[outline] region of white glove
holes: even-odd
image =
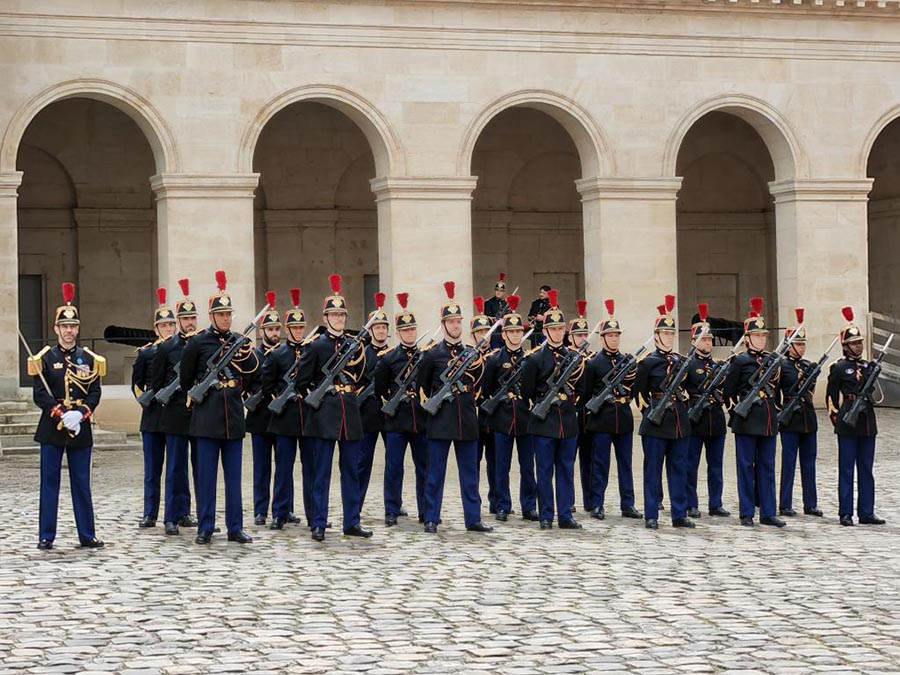
[[[71,431],[75,431],[76,428],[80,428],[80,424],[83,418],[83,413],[73,410],[63,414],[62,421],[64,426]]]
[[[79,435],[81,430],[81,424],[79,423],[77,424],[76,424],[74,429],[71,430],[71,434],[72,433],[74,437]]]

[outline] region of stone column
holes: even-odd
[[[666,294],[677,292],[676,216],[676,198],[682,178],[594,178],[576,180],[583,206],[585,264],[585,284],[592,327],[604,315],[603,299],[612,298],[616,301],[616,315],[623,325],[623,350],[632,351],[650,336],[657,305],[662,303]]]
[[[253,198],[259,174],[159,174],[151,178],[151,186],[157,197],[158,281],[171,290],[173,301],[181,296],[176,281],[184,276],[191,280],[191,295],[201,308],[198,325],[203,327],[207,318],[203,312],[209,295],[215,290],[214,272],[220,268],[226,272],[229,292],[236,307],[234,330],[242,330],[262,306],[263,298],[256,295],[254,269]]]
[[[476,177],[377,177],[370,182],[376,196],[378,224],[379,270],[382,289],[388,294],[388,305],[396,309],[395,292],[410,292],[410,308],[415,310],[421,330],[430,330],[439,320],[438,308],[445,296],[442,282],[450,280],[456,281],[456,295],[466,317],[471,317],[473,288],[472,269],[471,196],[476,184]]]
[[[809,358],[816,360],[845,323],[839,308],[845,305],[853,305],[860,325],[865,329],[868,306],[868,283],[867,202],[873,179],[799,179],[769,183],[770,191],[775,199],[778,301],[778,316],[768,313],[769,320],[785,327],[794,321],[794,307],[801,306],[806,309]],[[836,356],[840,354],[837,348],[832,354]]]
[[[4,398],[15,397],[19,383],[19,339],[17,334],[18,324],[18,247],[17,218],[17,193],[22,180],[22,172],[15,171],[0,173],[0,397]]]

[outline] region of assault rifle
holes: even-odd
[[[344,368],[361,346],[368,330],[378,316],[378,312],[373,312],[370,318],[357,335],[351,338],[346,338],[340,350],[334,353],[322,368],[323,376],[319,383],[305,398],[306,403],[316,411],[320,408],[325,396],[335,389],[334,380],[341,376]]]
[[[842,419],[849,427],[855,427],[864,404],[871,397],[882,369],[882,363],[895,334],[891,334],[885,344],[876,360],[871,366],[867,378],[850,407],[844,414]]]
[[[596,395],[589,399],[584,408],[591,414],[596,414],[604,403],[611,399],[616,388],[621,385],[629,373],[633,370],[641,356],[646,352],[655,335],[654,333],[639,349],[635,354],[628,354],[616,368],[610,370],[603,378],[604,389]]]
[[[507,399],[509,392],[518,382],[525,364],[525,357],[524,353],[515,366],[510,369],[499,382],[497,390],[492,396],[481,403],[480,409],[489,415],[493,414],[502,401]],[[532,327],[522,338],[522,345],[532,334],[534,330]]]
[[[699,399],[689,408],[688,415],[690,421],[695,424],[698,423],[705,411],[711,407],[713,398],[717,395],[716,391],[723,383],[730,369],[732,359],[735,355],[743,340],[739,340],[735,344],[731,352],[727,358],[715,365],[715,369],[711,378],[709,378],[701,390]]]
[[[411,384],[415,381],[421,361],[423,352],[418,350],[408,364],[406,368],[399,373],[395,379],[397,389],[387,402],[382,407],[382,412],[392,418],[396,415],[400,405],[407,397],[407,393]],[[433,336],[436,331],[431,333],[427,333],[419,338],[416,343],[416,347],[422,339],[429,335]]]
[[[836,336],[825,352],[806,374],[802,382],[799,379],[792,388],[786,395],[789,400],[784,405],[777,418],[779,424],[786,424],[789,422],[800,405],[804,396],[809,392],[814,385],[821,371],[822,366],[828,358],[831,351],[840,339],[840,336]]]
[[[564,387],[568,386],[568,380],[589,348],[589,340],[598,330],[603,321],[601,319],[577,350],[570,350],[561,365],[555,369],[554,376],[548,381],[548,389],[542,399],[536,403],[531,412],[542,421],[546,419],[552,407],[562,400],[560,395]]]
[[[752,408],[760,399],[760,392],[769,382],[777,370],[787,350],[802,333],[802,322],[794,331],[789,338],[783,339],[778,349],[770,353],[759,367],[751,380],[751,391],[733,407],[733,412],[743,419],[747,418]]]

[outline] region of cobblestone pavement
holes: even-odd
[[[5,526],[0,557],[0,672],[60,672],[193,673],[197,672],[398,673],[494,672],[503,673],[900,672],[900,412],[883,412],[876,470],[878,512],[889,521],[887,526],[841,528],[836,519],[836,443],[831,433],[820,433],[819,489],[826,518],[796,517],[784,529],[739,527],[736,519],[701,518],[697,530],[674,530],[663,520],[657,533],[613,513],[603,522],[583,518],[584,531],[544,531],[515,517],[487,536],[464,532],[454,465],[449,466],[444,521],[438,537],[425,535],[412,515],[390,531],[381,525],[380,464],[376,468],[363,522],[376,529],[372,540],[347,539],[330,531],[326,543],[318,544],[298,525],[277,533],[248,524],[255,543],[241,547],[217,535],[211,548],[194,545],[192,534],[165,538],[161,525],[151,532],[137,530],[141,500],[141,461],[137,453],[111,452],[95,455],[94,494],[99,536],[109,544],[99,551],[77,550],[69,496],[64,491],[60,506],[60,534],[54,552],[36,551],[38,460],[32,456],[0,459],[0,511]],[[736,512],[733,447],[729,439],[725,506]],[[249,443],[245,454],[244,513],[251,502]],[[332,493],[332,519],[339,525],[337,468]],[[411,480],[407,480],[405,503],[414,507]],[[613,478],[608,503],[618,504]]]

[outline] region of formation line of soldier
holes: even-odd
[[[222,271],[215,273],[218,291],[207,300],[208,327],[197,330],[198,309],[186,278],[179,281],[183,297],[171,309],[161,288],[153,322],[158,339],[138,350],[133,371],[134,395],[143,407],[144,489],[142,528],[156,527],[165,482],[163,521],[167,536],[196,525],[196,543],[208,544],[216,531],[216,492],[220,462],[224,473],[227,540],[245,544],[253,540],[244,530],[241,485],[243,440],[249,431],[252,441],[254,523],[275,530],[304,521],[314,540],[323,541],[327,532],[333,454],[338,450],[343,535],[368,538],[374,534],[360,524],[379,436],[384,440],[384,524],[389,528],[408,515],[402,499],[406,450],[413,458],[417,516],[426,533],[435,533],[442,522],[443,491],[450,446],[456,455],[465,528],[476,533],[494,529],[482,520],[479,465],[486,459],[490,510],[501,523],[515,513],[510,478],[514,450],[519,466],[518,506],[522,518],[543,528],[582,529],[574,517],[576,456],[584,510],[603,521],[612,452],[616,455],[621,514],[658,529],[665,467],[673,527],[692,528],[701,515],[698,494],[699,468],[705,453],[710,517],[730,517],[722,502],[724,443],[728,425],[735,435],[740,524],[753,527],[758,505],[760,524],[783,527],[782,516],[796,516],[792,500],[795,470],[799,458],[804,514],[821,517],[816,490],[817,420],[813,404],[814,386],[829,352],[815,362],[807,360],[803,309],[774,351],[768,351],[762,298],[753,298],[743,337],[726,360],[714,360],[707,304],[700,303],[687,356],[675,352],[674,296],[666,296],[647,340],[634,355],[620,351],[621,330],[612,299],[605,301],[606,317],[591,329],[586,320],[586,301],[578,301],[578,317],[567,323],[553,288],[544,290],[533,320],[541,322],[536,348],[524,348],[532,335],[501,275],[490,302],[475,298],[476,315],[469,320],[470,345],[464,341],[464,312],[448,280],[436,330],[422,333],[405,292],[396,294],[400,310],[390,321],[380,292],[363,328],[355,335],[346,331],[348,313],[339,275],[330,275],[331,292],[322,305],[322,324],[309,334],[299,289],[291,289],[291,307],[281,316],[271,291],[261,311],[241,333],[232,330],[233,308]],[[79,321],[72,284],[65,284],[54,324],[58,342],[29,357],[35,401],[43,411],[35,439],[41,446],[40,549],[51,549],[55,538],[62,455],[67,454],[80,545],[98,548],[90,490],[91,416],[100,400],[105,360],[77,344]],[[874,403],[881,362],[862,359],[863,337],[850,308],[843,309],[847,324],[833,342],[842,344],[843,356],[829,368],[826,398],[839,449],[839,517],[844,525],[884,523],[875,513],[873,465],[877,430]],[[633,402],[640,412],[639,434],[643,449],[643,515],[636,507],[632,466]],[[302,514],[295,505],[294,464],[300,451]],[[781,491],[776,492],[776,436],[782,440]],[[387,346],[392,322],[399,343]],[[191,514],[191,483],[196,501],[196,521]],[[593,335],[599,336],[600,351],[590,349]]]

